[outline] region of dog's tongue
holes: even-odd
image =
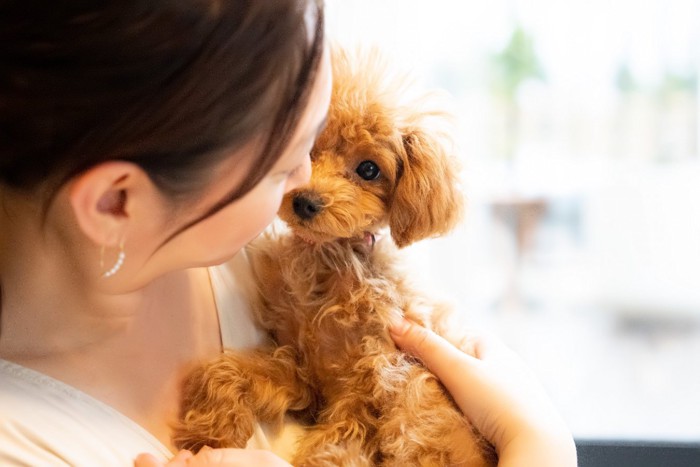
[[[366,244],[370,247],[374,247],[376,240],[375,235],[370,232],[365,232],[364,235],[364,240]]]

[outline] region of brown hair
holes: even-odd
[[[209,168],[255,138],[264,138],[253,172],[224,199],[180,231],[210,215],[249,191],[269,171],[284,149],[303,112],[320,58],[323,44],[323,15],[320,0],[78,0],[58,3],[41,0],[19,0],[0,3],[0,183],[16,189],[41,189],[48,202],[68,179],[102,162],[116,159],[134,162],[145,170],[159,189],[174,199],[187,197],[208,184]],[[305,16],[316,5],[316,29],[310,32]]]

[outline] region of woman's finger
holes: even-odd
[[[465,378],[469,378],[472,373],[468,367],[480,364],[478,359],[473,356],[463,352],[446,340],[430,330],[403,318],[390,328],[391,335],[397,345],[405,351],[421,359],[430,371],[437,376],[455,397],[459,397],[460,389],[465,386]],[[478,355],[480,349],[474,348],[474,355]]]

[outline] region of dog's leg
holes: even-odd
[[[302,410],[312,403],[312,394],[299,376],[295,351],[291,347],[285,346],[275,349],[223,354],[218,358],[195,369],[187,377],[183,387],[180,419],[174,428],[172,439],[176,447],[198,451],[202,446],[243,448],[252,435],[255,421],[281,423],[287,410]]]
[[[439,382],[422,367],[413,366],[407,375],[405,388],[395,393],[389,402],[377,435],[383,457],[382,465],[395,467],[402,466],[446,466],[491,467],[496,465],[496,458],[490,445],[479,436],[447,395]]]
[[[299,442],[292,464],[297,467],[371,467],[375,465],[362,448],[362,439],[358,437],[349,437],[339,441],[339,437],[347,427],[341,427],[337,424],[320,424],[309,429]]]
[[[327,400],[324,408],[318,415],[318,421],[300,439],[293,462],[294,466],[315,467],[368,467],[376,465],[377,446],[376,435],[379,412],[373,400],[373,368],[363,371],[359,371],[350,375],[328,394],[331,400]],[[357,365],[371,361],[371,357],[357,361]]]

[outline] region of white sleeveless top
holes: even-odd
[[[132,466],[137,454],[148,452],[165,461],[174,455],[160,441],[132,420],[106,404],[97,400],[73,387],[28,368],[0,359],[0,465],[55,466]],[[248,297],[253,290],[246,255],[242,252],[229,262],[209,269],[218,311],[223,345],[227,348],[245,348],[263,344],[266,335],[255,326],[250,310]],[[250,448],[270,449],[289,461],[296,438],[302,429],[291,422],[286,424],[281,433],[273,433],[261,426],[257,426],[254,434],[248,444]]]

